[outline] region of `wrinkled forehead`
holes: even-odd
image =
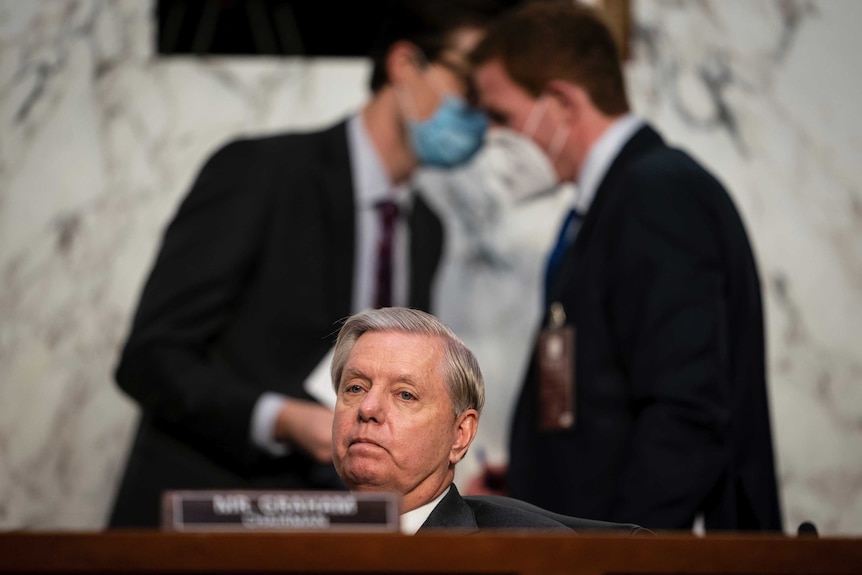
[[[436,378],[442,375],[446,353],[445,338],[435,334],[416,333],[397,329],[368,330],[359,336],[352,346],[345,362],[345,371],[369,368],[380,369],[403,378],[414,380],[418,383],[423,378]]]

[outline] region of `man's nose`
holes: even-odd
[[[358,413],[360,420],[364,422],[370,422],[383,423],[385,414],[385,407],[383,399],[380,392],[376,391],[372,388],[365,396],[360,403]]]

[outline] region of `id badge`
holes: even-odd
[[[545,432],[561,431],[573,428],[575,424],[575,378],[574,374],[575,350],[575,330],[573,326],[565,324],[565,315],[561,304],[555,302],[551,308],[551,326],[544,329],[539,333],[537,344],[538,393],[539,415],[538,422],[540,431]]]

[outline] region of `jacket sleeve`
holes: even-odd
[[[661,529],[690,524],[700,504],[717,480],[726,464],[731,398],[728,377],[726,281],[716,218],[707,199],[710,193],[724,193],[717,182],[692,162],[676,162],[672,159],[656,169],[635,171],[629,174],[617,238],[610,257],[614,274],[610,308],[616,337],[630,385],[630,401],[634,422],[618,483],[614,521],[629,521]]]
[[[144,411],[207,442],[231,456],[243,458],[250,454],[249,429],[252,409],[262,390],[239,378],[212,353],[212,345],[243,299],[245,280],[256,265],[269,211],[268,186],[259,180],[264,176],[255,167],[256,155],[252,142],[237,142],[220,149],[205,165],[166,231],[153,268],[144,288],[131,331],[116,371],[116,378],[121,388],[138,401]]]

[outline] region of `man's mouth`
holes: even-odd
[[[379,443],[371,439],[367,438],[355,438],[350,441],[349,446],[366,444],[364,445],[370,445],[383,448]]]

